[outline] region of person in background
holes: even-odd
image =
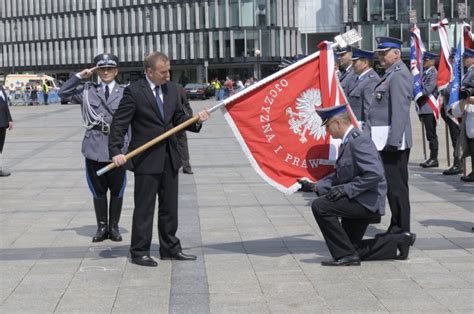
[[[438,157],[438,139],[436,131],[437,122],[433,110],[428,102],[429,97],[432,96],[436,99],[438,95],[437,90],[437,81],[438,73],[435,66],[437,55],[430,52],[425,52],[423,56],[423,65],[424,69],[422,78],[423,86],[422,96],[417,99],[418,113],[420,119],[426,132],[426,137],[429,143],[430,155],[429,159],[420,164],[421,167],[426,168],[437,167],[439,166]]]
[[[2,85],[0,85],[0,177],[5,177],[10,176],[9,172],[3,170],[2,165],[3,148],[4,146],[6,135],[6,130],[11,130],[13,127],[13,122],[12,117],[10,113],[9,106],[9,99]]]

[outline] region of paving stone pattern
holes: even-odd
[[[133,200],[133,174],[129,173],[122,218],[120,224],[124,242],[91,243],[96,228],[91,196],[86,184],[83,159],[80,150],[83,133],[79,105],[54,105],[11,108],[15,123],[13,131],[8,132],[4,153],[4,165],[13,175],[0,179],[0,313],[306,313],[387,312],[421,313],[474,312],[474,236],[471,230],[474,224],[474,185],[461,182],[458,176],[446,177],[440,173],[446,166],[444,123],[438,126],[440,142],[440,169],[425,170],[417,166],[423,160],[420,124],[412,111],[413,134],[415,145],[411,152],[410,173],[410,187],[412,210],[412,229],[418,236],[408,261],[365,262],[360,267],[338,268],[321,267],[320,262],[330,256],[311,212],[310,205],[314,195],[300,192],[287,197],[265,183],[250,166],[220,111],[215,113],[199,134],[188,133],[193,175],[180,175],[180,224],[178,232],[186,252],[198,255],[197,262],[160,261],[157,268],[138,267],[128,261]],[[369,226],[368,237],[386,229],[390,216],[389,211],[380,224]],[[214,101],[192,101],[195,112],[206,106],[215,105]],[[159,259],[158,243],[155,220],[152,256]]]

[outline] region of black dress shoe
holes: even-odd
[[[403,233],[403,240],[401,240],[401,242],[398,246],[400,253],[396,259],[405,260],[408,258],[410,245],[411,246],[412,246],[416,240],[416,234],[408,232],[404,232],[406,233]]]
[[[101,225],[103,224],[99,225],[95,236],[92,238],[92,242],[101,242],[107,239],[108,239],[108,226],[106,225]]]
[[[1,171],[0,169],[0,177],[5,177],[10,176],[10,173],[9,172]]]
[[[153,267],[157,267],[158,265],[158,263],[152,258],[148,256],[138,256],[140,257],[135,257],[131,259],[131,261],[134,265],[135,264],[142,266]]]
[[[361,263],[360,257],[355,254],[353,255],[346,256],[336,260],[326,261],[322,261],[321,264],[323,266],[360,266],[360,261]]]
[[[115,242],[120,242],[122,241],[122,237],[119,231],[119,229],[118,225],[113,225],[115,226],[109,226],[109,233],[108,235],[110,240],[111,240]]]
[[[439,165],[438,160],[436,159],[431,158],[420,164],[419,165],[424,168],[438,167]]]
[[[180,260],[184,261],[188,260],[190,261],[195,260],[198,258],[194,255],[191,255],[185,254],[181,251],[173,255],[160,254],[161,256],[161,260]]]
[[[183,169],[183,173],[186,174],[193,174],[193,170],[192,172],[191,168],[185,168],[187,169]]]
[[[443,170],[443,175],[454,175],[461,174],[463,172],[463,168],[459,165],[453,165],[452,167],[444,171]]]
[[[471,172],[469,175],[463,176],[461,178],[462,181],[467,182],[474,182],[474,172]]]

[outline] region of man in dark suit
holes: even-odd
[[[178,171],[181,166],[181,161],[178,153],[176,136],[173,135],[131,159],[132,170],[135,174],[135,182],[134,197],[135,205],[133,217],[131,245],[131,262],[143,266],[157,267],[158,263],[150,257],[154,212],[157,194],[159,199],[158,224],[161,260],[195,260],[196,256],[183,254],[180,241],[176,236],[178,224]],[[145,73],[145,78],[139,80],[126,87],[120,104],[114,116],[109,137],[109,147],[110,155],[116,166],[122,166],[127,162],[125,155],[121,151],[125,135],[130,125],[132,134],[128,150],[133,150],[190,118],[182,109],[176,84],[169,81],[170,73],[170,63],[167,56],[159,52],[155,52],[145,57],[144,63]],[[190,125],[187,130],[199,133],[203,121],[208,120],[209,114],[205,109],[199,113],[199,121],[195,124]]]
[[[313,191],[321,197],[315,200],[312,204],[313,213],[327,244],[333,260],[321,262],[323,266],[350,266],[359,265],[362,260],[407,259],[409,251],[409,246],[413,245],[416,236],[408,232],[396,234],[389,234],[373,239],[361,240],[369,223],[374,220],[380,221],[380,216],[384,215],[385,200],[387,188],[382,161],[373,142],[367,133],[363,133],[358,129],[353,127],[345,105],[322,109],[317,111],[331,136],[342,140],[335,172],[323,178],[314,184],[304,180],[298,181],[303,185],[302,191]]]
[[[10,173],[2,170],[2,155],[6,134],[6,129],[11,130],[13,127],[13,123],[11,115],[9,109],[9,104],[8,97],[5,92],[4,88],[0,84],[0,177],[6,177],[10,175]]]

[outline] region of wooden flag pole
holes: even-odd
[[[197,115],[179,125],[156,137],[150,141],[132,151],[125,156],[127,160],[132,158],[151,147],[152,146],[174,134],[184,129],[190,125],[195,123],[199,121],[199,116]],[[102,168],[96,172],[98,176],[100,176],[105,173],[117,167],[114,163],[110,163],[105,167]]]

